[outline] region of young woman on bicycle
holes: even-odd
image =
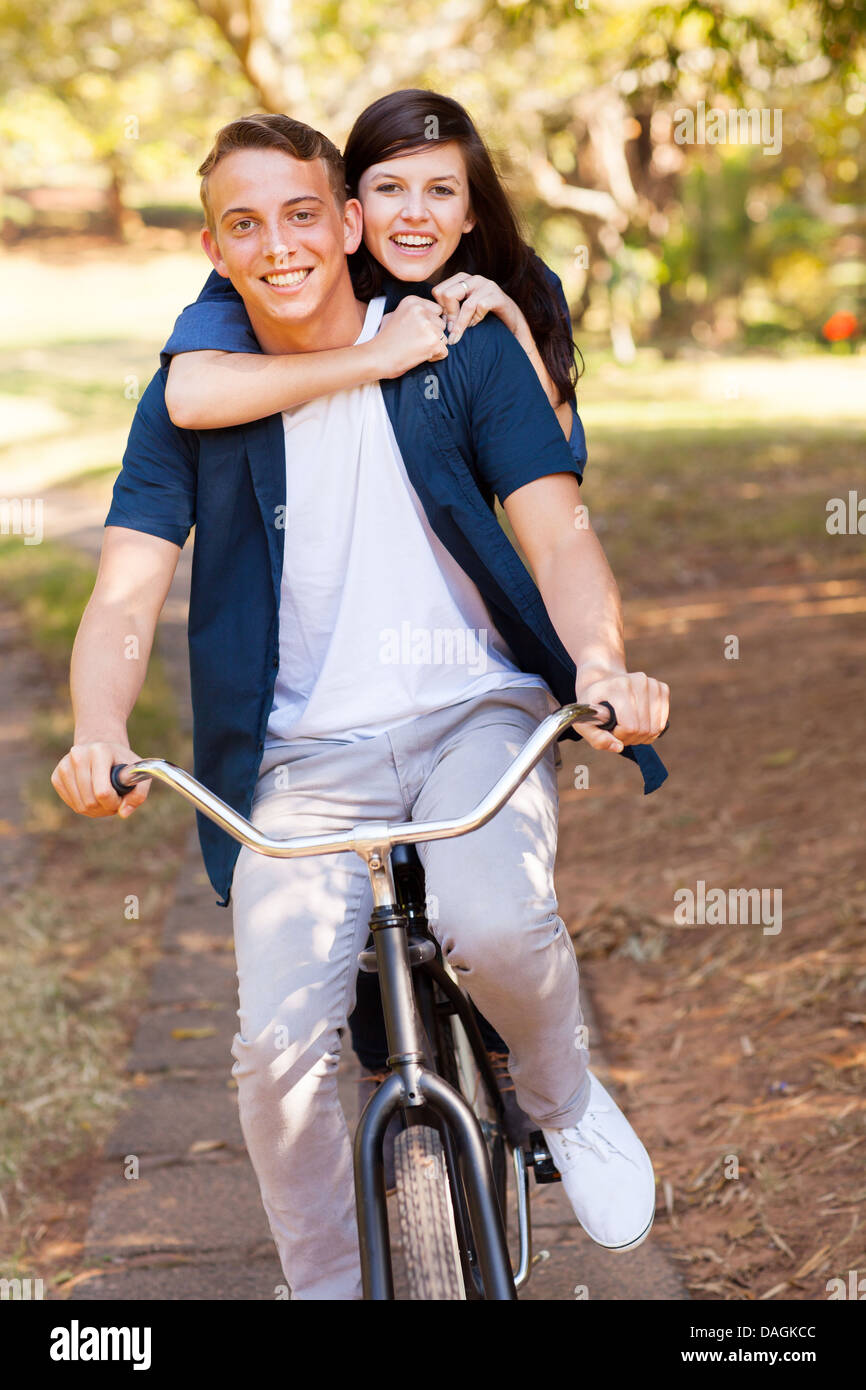
[[[363,205],[364,240],[350,258],[350,271],[358,300],[368,301],[379,295],[388,279],[430,285],[445,318],[447,344],[433,348],[440,357],[488,313],[498,315],[524,348],[566,436],[581,475],[586,458],[584,433],[576,408],[574,350],[568,309],[559,279],[522,239],[516,216],[484,142],[466,110],[453,99],[424,89],[392,92],[366,108],[354,123],[344,152],[348,192]],[[371,343],[329,351],[268,357],[252,366],[249,353],[223,352],[215,342],[209,350],[181,351],[172,356],[165,399],[174,423],[192,429],[237,424],[286,410],[318,396],[405,371],[430,357],[430,338],[411,343],[405,324],[392,323],[399,311],[386,315],[375,341],[379,356],[370,356]],[[388,1056],[376,977],[361,974],[350,1026],[354,1047],[372,1084],[378,1080]],[[171,341],[196,341],[196,318],[200,304],[224,297],[227,312],[246,314],[232,283],[213,272],[198,301],[182,313]],[[512,1143],[524,1138],[506,1067],[507,1045],[481,1015],[478,1022],[503,1090]],[[408,131],[438,132],[420,148]]]

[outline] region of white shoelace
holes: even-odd
[[[595,1122],[595,1116],[603,1112],[610,1113],[610,1107],[601,1103],[591,1107],[576,1125],[556,1132],[567,1153],[569,1148],[585,1148],[595,1152],[603,1161],[609,1161],[612,1154],[617,1154],[633,1162],[631,1158],[615,1145]],[[608,1152],[603,1151],[602,1144],[607,1144]]]

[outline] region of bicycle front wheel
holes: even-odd
[[[395,1141],[395,1172],[399,1226],[410,1301],[452,1301],[466,1299],[446,1163],[441,1140],[436,1130],[424,1125],[411,1125],[399,1133]]]

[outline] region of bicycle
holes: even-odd
[[[505,1133],[503,1100],[467,997],[445,962],[427,923],[424,871],[414,843],[469,833],[493,818],[563,729],[580,722],[611,730],[617,722],[613,706],[605,700],[598,706],[573,703],[551,713],[542,721],[489,792],[472,811],[450,820],[391,824],[380,820],[362,823],[345,832],[277,840],[265,835],[180,767],[156,758],[111,767],[112,786],[121,797],[136,783],[151,777],[170,786],[240,843],[264,855],[286,858],[354,850],[366,861],[375,901],[369,924],[373,944],[359,954],[360,969],[378,971],[389,1052],[388,1075],[368,1101],[360,1117],[354,1139],[354,1177],[364,1299],[395,1299],[383,1158],[384,1131],[399,1106],[404,1124],[394,1143],[398,1215],[411,1300],[514,1300],[531,1275],[532,1257],[529,1200],[529,1167],[541,1183],[560,1179],[539,1129],[530,1133],[528,1149],[512,1146]],[[510,1150],[515,1183],[519,1250],[516,1270],[512,1266],[506,1235],[507,1151]]]

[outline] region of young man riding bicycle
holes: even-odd
[[[345,259],[361,237],[359,204],[341,197],[340,157],[329,141],[288,118],[268,117],[250,145],[237,144],[211,164],[208,186],[215,265],[232,279],[264,354],[313,352],[370,339],[391,309],[418,347],[418,365],[396,378],[343,391],[242,427],[187,431],[172,424],[165,406],[165,368],[156,374],[138,405],[108,518],[99,575],[76,640],[71,675],[76,741],[51,778],[63,800],[82,815],[130,814],[147,796],[147,783],[120,800],[109,784],[110,765],[137,761],[125,734],[181,547],[196,524],[189,624],[196,776],[260,828],[279,836],[348,827],[366,819],[430,819],[462,813],[488,787],[552,706],[610,700],[620,720],[612,734],[582,725],[588,743],[637,760],[649,791],[666,775],[651,747],[668,719],[668,686],[625,667],[618,591],[592,528],[573,524],[580,493],[571,452],[525,352],[496,318],[485,319],[447,352],[438,304],[395,285],[367,306],[355,298]],[[281,861],[259,858],[201,818],[199,828],[206,867],[223,905],[233,904],[241,1024],[233,1046],[242,1126],[287,1281],[297,1299],[361,1297],[349,1136],[336,1091],[336,1070],[369,913],[365,867],[354,854]],[[656,1204],[652,1164],[635,1132],[589,1069],[582,1033],[577,961],[553,893],[558,795],[551,749],[506,806],[474,836],[419,845],[429,891],[439,903],[431,928],[474,1002],[507,1042],[518,1102],[546,1137],[579,1221],[592,1237],[612,1249],[632,1248],[647,1236]],[[458,626],[487,633],[485,668],[471,674],[459,664],[383,661],[382,633],[408,621],[415,631]],[[497,495],[534,573],[534,585],[492,512]],[[240,243],[225,230],[241,209],[256,231]],[[309,273],[279,287],[266,278],[293,265]],[[140,662],[125,660],[129,634],[139,637]],[[437,392],[424,390],[434,354]]]

